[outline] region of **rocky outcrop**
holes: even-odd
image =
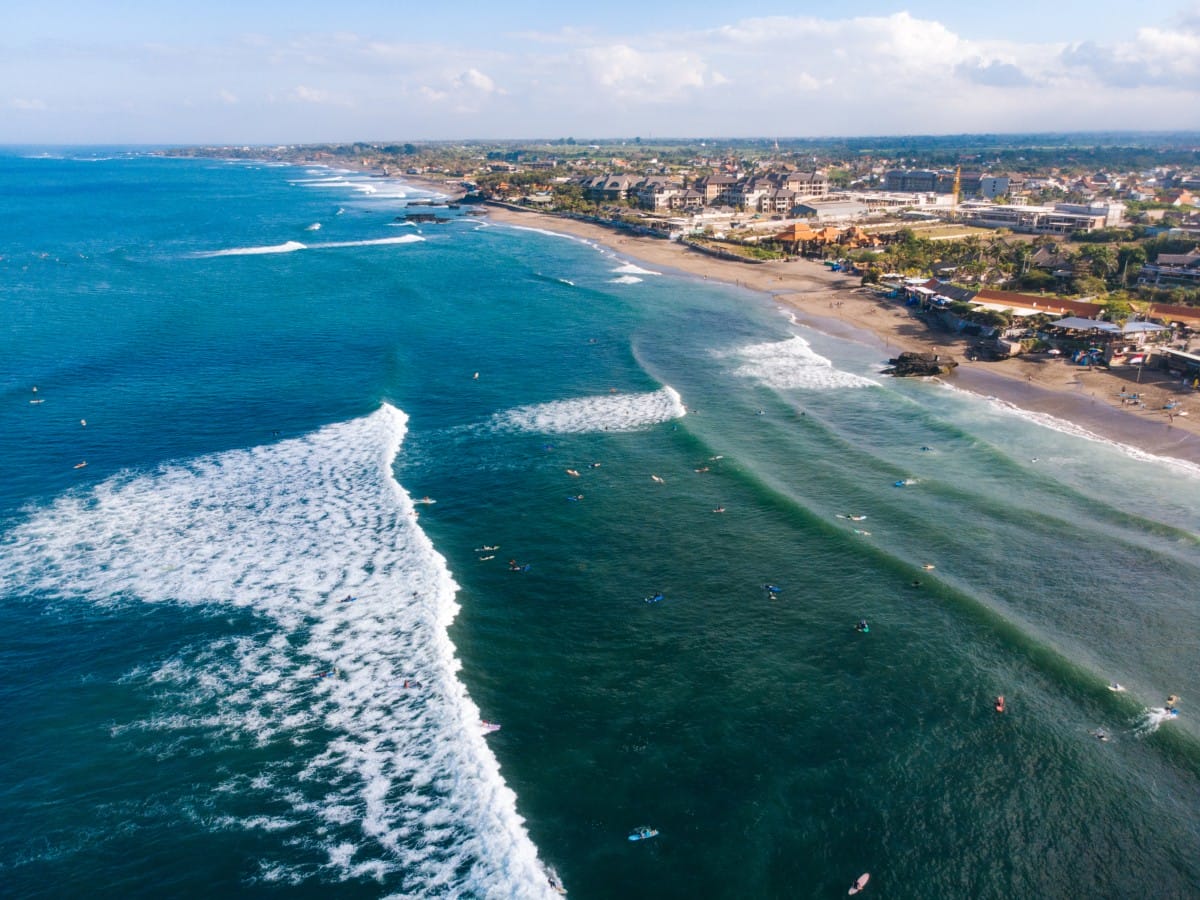
[[[947,374],[958,365],[957,361],[945,354],[905,352],[898,357],[889,359],[889,368],[885,369],[883,373],[900,377],[905,376],[931,376]]]

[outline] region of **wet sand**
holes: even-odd
[[[1064,420],[1100,437],[1152,453],[1200,464],[1200,395],[1160,370],[1145,369],[1139,375],[1136,367],[1090,370],[1042,353],[995,362],[969,361],[964,356],[969,341],[949,332],[934,330],[903,306],[859,285],[859,279],[832,272],[820,262],[804,260],[750,264],[712,257],[662,239],[629,235],[598,225],[540,213],[519,211],[488,205],[488,217],[499,223],[558,232],[588,239],[654,269],[732,284],[767,293],[793,310],[798,322],[820,331],[880,347],[888,358],[903,351],[940,352],[953,356],[960,364],[945,380],[956,387]],[[1120,394],[1139,393],[1139,403],[1129,403]],[[1165,410],[1168,400],[1179,404],[1174,410]]]

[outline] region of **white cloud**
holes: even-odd
[[[181,42],[22,44],[0,57],[0,82],[24,98],[0,102],[10,110],[44,111],[47,115],[0,117],[0,141],[37,139],[29,123],[52,123],[56,135],[75,140],[204,140],[201,128],[222,140],[294,141],[375,137],[498,137],[578,135],[795,135],[1197,127],[1200,107],[1200,10],[1169,22],[1149,8],[1130,12],[1125,38],[1107,42],[1043,42],[1033,26],[1028,40],[974,39],[937,21],[904,12],[883,16],[839,16],[833,6],[825,18],[811,15],[729,18],[719,27],[690,29],[682,22],[657,32],[617,30],[637,21],[613,16],[600,25],[541,33],[516,30],[487,43],[425,40],[416,32],[398,40],[386,32],[241,36],[194,46]],[[176,114],[187,103],[213,117]]]
[[[325,89],[313,88],[302,84],[294,87],[289,95],[289,99],[315,105],[353,108],[354,102],[342,95]]]
[[[504,91],[498,88],[490,77],[476,69],[471,68],[457,76],[454,80],[454,86],[461,90],[472,91],[484,94],[504,93]]]
[[[653,103],[678,99],[693,89],[705,87],[708,66],[694,54],[679,50],[638,50],[626,44],[590,47],[582,52],[593,83],[619,97]]]

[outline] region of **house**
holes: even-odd
[[[1153,262],[1143,266],[1139,278],[1140,283],[1166,283],[1189,284],[1200,283],[1200,246],[1187,253],[1181,254],[1160,253]]]
[[[1195,206],[1197,202],[1195,196],[1191,191],[1180,188],[1176,188],[1167,191],[1162,194],[1159,199],[1163,202],[1169,203],[1174,206]]]
[[[703,194],[705,206],[720,203],[723,195],[727,195],[730,189],[737,184],[738,179],[731,175],[716,174],[698,179],[693,188]],[[724,202],[728,205],[728,201]]]
[[[1062,245],[1056,243],[1038,249],[1030,258],[1030,263],[1033,267],[1057,272],[1061,271],[1069,274],[1072,264],[1071,256]]]
[[[583,180],[583,188],[588,199],[598,202],[613,202],[627,200],[631,190],[639,180],[633,176],[627,175],[603,175]]]

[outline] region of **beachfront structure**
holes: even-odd
[[[1102,361],[1107,364],[1124,362],[1131,354],[1141,354],[1146,348],[1148,343],[1156,343],[1169,339],[1172,330],[1166,326],[1144,321],[1130,321],[1122,324],[1094,319],[1069,316],[1048,324],[1046,328],[1047,332],[1060,335],[1067,340],[1084,343],[1091,347],[1100,348]]]
[[[958,206],[958,216],[962,223],[993,228],[1005,227],[1015,232],[1066,235],[1077,231],[1088,232],[1120,223],[1123,218],[1124,204],[1113,202],[1090,204],[1059,204],[1052,206],[1033,206],[991,203],[980,201],[967,201]]]
[[[776,172],[745,178],[721,174],[716,174],[699,178],[689,187],[666,176],[604,175],[585,178],[579,181],[586,197],[595,202],[615,202],[634,200],[643,208],[650,210],[694,209],[705,206],[724,206],[760,213],[788,215],[801,200],[827,197],[829,189],[828,179],[822,172]]]
[[[630,192],[642,179],[635,176],[625,175],[603,175],[585,179],[582,186],[588,199],[599,202],[614,202],[626,200]]]

